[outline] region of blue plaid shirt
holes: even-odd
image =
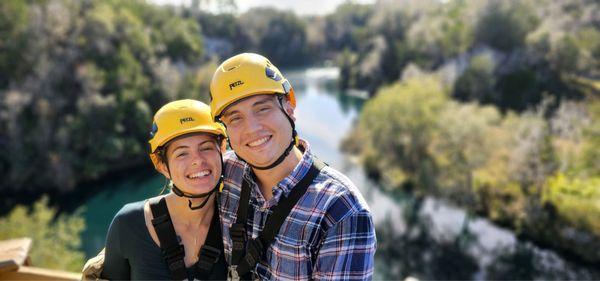
[[[368,280],[372,278],[376,245],[375,229],[369,208],[359,191],[350,180],[339,172],[327,166],[319,174],[287,217],[274,241],[267,251],[265,260],[261,260],[255,270],[261,279],[280,280]],[[224,158],[225,168],[225,185],[222,192],[219,206],[222,222],[226,261],[231,262],[232,241],[229,230],[236,219],[243,178],[248,179],[252,188],[246,229],[248,237],[256,238],[261,232],[273,206],[277,204],[282,195],[286,196],[308,171],[313,161],[307,141],[300,141],[304,151],[302,159],[290,174],[273,188],[273,197],[270,201],[265,200],[251,175],[251,168],[244,162],[238,159],[233,152],[226,153]]]

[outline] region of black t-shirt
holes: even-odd
[[[117,213],[110,226],[107,237],[106,246],[104,268],[102,272],[102,278],[112,280],[172,280],[167,265],[163,258],[160,247],[153,240],[146,226],[144,215],[144,208],[145,200],[127,204]],[[222,280],[227,279],[227,268],[223,252],[222,240],[219,249],[221,253],[217,263],[214,265],[210,276],[188,276],[201,280]],[[219,221],[218,211],[216,209],[211,226],[215,224],[215,220]],[[188,270],[189,274],[192,274],[193,270]]]

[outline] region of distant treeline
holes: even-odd
[[[451,95],[461,101],[477,101],[498,106],[502,109],[524,110],[540,103],[544,95],[555,96],[557,102],[563,99],[580,99],[593,93],[592,82],[600,77],[600,6],[597,0],[566,0],[470,1],[464,0],[432,1],[379,1],[374,5],[343,5],[330,17],[341,24],[333,25],[341,29],[337,48],[345,51],[338,60],[342,70],[341,86],[364,88],[373,94],[379,86],[392,83],[400,78],[407,66],[412,65],[426,71],[439,71],[445,75],[445,79],[455,82]]]
[[[109,172],[147,164],[147,140],[152,114],[165,102],[180,98],[194,98],[207,101],[209,81],[219,61],[237,52],[252,51],[263,53],[280,67],[306,65],[334,55],[323,53],[310,42],[314,36],[322,36],[321,31],[312,31],[312,19],[298,17],[294,13],[264,8],[253,9],[241,15],[227,14],[213,14],[191,7],[155,6],[140,0],[79,1],[75,0],[0,0],[0,173],[3,179],[0,185],[0,194],[59,192],[71,191],[81,181],[98,179]]]
[[[368,88],[374,97],[365,104],[356,127],[343,145],[346,150],[358,154],[369,175],[392,186],[417,193],[438,195],[488,218],[538,242],[574,255],[591,264],[600,263],[600,107],[600,4],[596,1],[574,0],[548,1],[458,1],[412,1],[397,3],[383,1],[357,9],[347,9],[354,37],[340,56],[343,86]]]
[[[70,191],[81,180],[95,179],[110,171],[138,165],[145,162],[147,134],[153,112],[167,101],[183,97],[205,100],[208,95],[207,84],[215,66],[206,56],[200,27],[197,22],[174,15],[171,11],[148,5],[141,1],[79,1],[75,0],[45,1],[0,1],[0,146],[0,172],[2,179],[0,186],[4,193],[35,191],[41,193],[52,190]]]

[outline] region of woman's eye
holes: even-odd
[[[265,112],[269,110],[271,108],[269,107],[262,107],[261,109],[260,107],[258,111],[261,112]]]
[[[187,155],[187,153],[183,152],[185,153],[181,153],[176,156],[177,158]]]

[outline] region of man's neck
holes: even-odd
[[[297,148],[299,147],[294,147],[285,160],[275,167],[271,169],[265,170],[252,169],[257,179],[257,182],[264,198],[268,201],[273,197],[272,188],[278,183],[289,175],[295,168],[302,158],[302,152]]]

